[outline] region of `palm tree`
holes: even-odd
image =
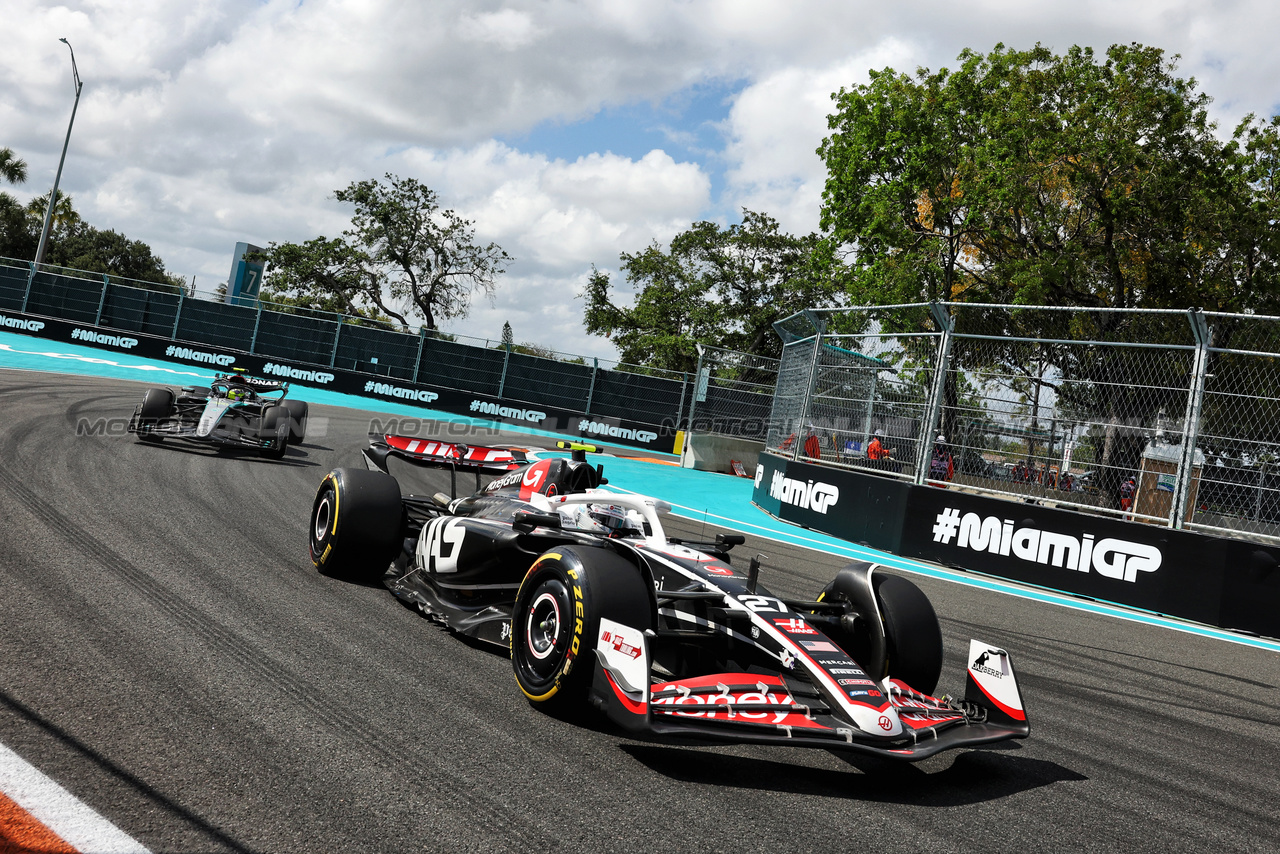
[[[12,149],[4,147],[0,149],[0,176],[9,183],[14,184],[24,183],[27,176],[27,165],[24,161],[16,157]]]
[[[51,225],[52,230],[63,232],[70,230],[80,223],[82,219],[78,212],[74,210],[71,197],[58,190],[58,198],[53,210]],[[45,215],[50,194],[46,193],[42,196],[30,200],[26,209],[30,217],[42,224]]]

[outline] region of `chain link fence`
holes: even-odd
[[[778,376],[779,359],[701,345],[698,349],[699,357],[687,428],[691,433],[723,435],[762,441],[766,438]]]
[[[1081,309],[937,303],[803,312],[775,326],[785,342],[766,446],[778,453],[910,481],[1059,506],[1147,523],[1245,535],[1266,541],[1280,538],[1280,318],[1188,311]]]

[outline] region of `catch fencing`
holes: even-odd
[[[799,313],[775,325],[785,342],[766,447],[788,457],[869,472],[917,484],[930,484],[1172,527],[1230,534],[1268,542],[1280,540],[1280,318],[1191,311],[1089,309],[929,303]]]
[[[191,345],[245,353],[319,367],[355,371],[376,376],[455,389],[519,405],[551,406],[673,431],[687,428],[694,415],[707,431],[763,439],[772,392],[770,360],[709,348],[698,372],[706,371],[701,398],[695,402],[696,375],[559,352],[545,348],[402,327],[338,314],[264,302],[242,306],[193,297],[180,288],[88,272],[43,267],[37,272],[30,262],[0,259],[0,310],[57,318],[105,329],[158,336]]]

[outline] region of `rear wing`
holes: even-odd
[[[467,445],[393,434],[370,433],[370,445],[362,451],[367,468],[389,474],[386,461],[393,456],[415,466],[431,468],[448,468],[451,472],[451,490],[456,498],[456,475],[459,470],[474,472],[476,480],[476,490],[480,489],[480,474],[501,474],[519,469],[528,463],[524,450]]]

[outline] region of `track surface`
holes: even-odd
[[[316,574],[305,555],[305,525],[315,487],[330,467],[357,464],[371,416],[351,410],[312,406],[329,424],[279,463],[173,444],[146,446],[120,435],[76,436],[78,420],[128,416],[144,386],[121,381],[0,369],[0,740],[154,852],[513,851],[1094,851],[1280,851],[1280,655],[927,579],[916,579],[940,613],[948,655],[940,690],[960,690],[969,637],[1005,646],[1012,652],[1033,726],[1031,739],[999,749],[952,752],[909,766],[811,750],[642,742],[622,736],[601,719],[585,726],[552,719],[523,701],[505,658],[466,644],[400,605],[382,588],[344,583]],[[840,566],[836,558],[752,539],[739,554],[769,554],[761,581],[782,596],[813,596]],[[701,526],[672,519],[671,533],[695,534]]]

